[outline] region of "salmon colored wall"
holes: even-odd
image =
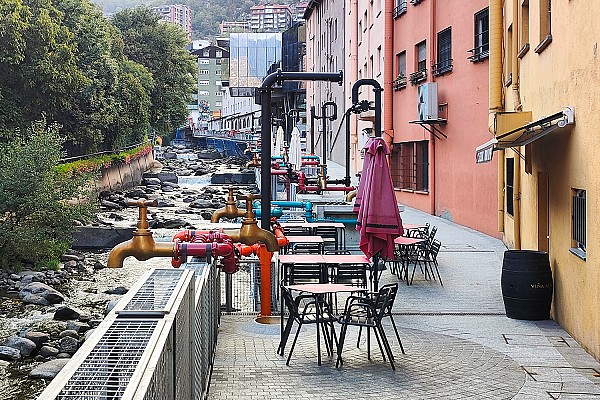
[[[406,88],[394,92],[394,142],[425,140],[435,140],[435,182],[430,181],[428,194],[397,191],[397,198],[403,204],[430,212],[431,196],[435,196],[435,214],[495,237],[500,237],[497,227],[497,161],[476,165],[475,160],[475,147],[491,139],[488,129],[488,62],[473,63],[468,60],[468,50],[474,48],[474,14],[488,6],[488,2],[481,0],[466,2],[459,0],[436,1],[435,22],[431,19],[431,0],[426,0],[415,6],[408,3],[407,12],[394,22],[394,55],[406,49],[407,54],[407,75],[416,70],[415,44],[427,39],[428,74],[427,82],[438,82],[438,104],[448,103],[446,109],[440,113],[440,117],[447,115],[447,125],[438,127],[448,138],[437,139],[419,125],[408,123],[418,119],[417,101],[417,87],[408,83]],[[453,71],[442,76],[433,77],[431,73],[432,54],[437,54],[437,33],[449,27],[452,27],[452,49]],[[397,70],[396,59],[393,70]]]

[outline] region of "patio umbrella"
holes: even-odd
[[[296,170],[300,170],[302,165],[301,164],[301,152],[300,133],[297,127],[294,127],[291,134],[289,153],[289,161],[291,165],[294,165]]]
[[[275,144],[275,146],[272,152],[272,156],[281,156],[281,146],[283,145],[284,137],[284,133],[283,129],[280,125],[277,130]]]
[[[374,281],[373,279],[374,290],[377,290],[377,284],[378,274],[377,270],[380,257],[387,259],[393,259],[394,239],[403,234],[402,221],[398,209],[386,156],[390,153],[386,144],[382,138],[376,137],[368,140],[364,147],[365,153],[363,168],[354,204],[353,211],[358,214],[357,218],[356,229],[360,231],[360,238],[359,247],[366,256],[373,259]]]

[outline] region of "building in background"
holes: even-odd
[[[192,127],[195,132],[201,133],[207,130],[210,121],[221,116],[221,112],[223,93],[223,80],[227,81],[227,74],[229,55],[229,49],[214,45],[210,45],[193,51],[190,53],[198,58],[198,84],[196,110],[191,110],[192,122],[191,120]]]
[[[309,149],[314,147],[316,153],[325,161],[329,159],[341,165],[346,165],[345,155],[348,144],[346,140],[345,129],[341,124],[345,108],[346,94],[349,95],[351,86],[354,80],[345,65],[346,59],[346,45],[345,41],[346,31],[346,19],[347,7],[344,3],[338,4],[333,0],[313,0],[308,5],[304,14],[304,18],[306,22],[306,71],[313,72],[333,72],[344,71],[344,80],[343,85],[332,82],[310,81],[306,83],[306,97],[308,128],[310,132],[310,113],[311,107],[315,107],[316,116],[322,116],[322,107],[325,102],[332,102],[336,104],[338,119],[331,121],[327,120],[326,132],[322,131],[322,120],[315,120],[314,133],[315,143],[306,143]],[[333,115],[333,106],[327,106],[327,116]]]
[[[250,27],[253,32],[282,32],[288,29],[292,23],[292,12],[289,5],[268,4],[263,5],[258,5],[250,8]]]
[[[180,4],[175,4],[173,5],[167,5],[152,7],[152,11],[160,16],[165,21],[179,26],[186,32],[188,36],[188,40],[191,40],[192,30],[192,10],[188,6]]]
[[[299,22],[303,22],[304,20],[304,14],[309,3],[307,2],[298,2],[300,3],[296,3],[289,5],[292,15],[292,22],[294,23]]]
[[[220,35],[226,35],[230,33],[239,32],[239,33],[244,32],[250,32],[251,30],[250,21],[222,21],[219,25]]]

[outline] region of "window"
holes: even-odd
[[[362,41],[363,32],[362,25],[362,21],[359,21],[358,32],[358,37],[359,45]]]
[[[377,51],[377,74],[378,76],[381,75],[382,70],[381,65],[382,67],[382,50],[381,46],[378,46]]]
[[[520,33],[519,44],[520,42],[519,56],[522,57],[529,49],[529,0],[523,0],[521,7],[520,24]]]
[[[202,96],[209,96],[210,94],[210,92],[208,91],[199,91],[199,95]]]
[[[211,72],[208,70],[203,69],[199,70],[199,75],[207,75]]]
[[[506,211],[509,215],[514,216],[513,200],[514,194],[514,166],[515,158],[506,158],[506,185],[505,189],[506,207]]]
[[[206,59],[199,59],[199,64],[205,65],[209,64],[210,60]]]
[[[405,0],[396,0],[395,5],[395,7],[393,11],[393,17],[394,19],[398,18],[404,14],[407,10],[407,1]]]
[[[216,101],[215,105],[216,107],[220,107],[222,106],[222,102],[220,101]]]
[[[417,55],[417,71],[426,71],[426,42],[424,41],[416,45]]]
[[[468,58],[473,62],[483,61],[484,59],[489,57],[489,9],[486,8],[475,14],[474,41],[474,48],[468,51],[473,54]]]
[[[418,191],[428,191],[428,141],[412,142],[398,143],[394,144],[391,161],[392,166],[391,170],[392,180],[395,188],[400,189]]]
[[[451,33],[451,28],[448,28],[438,33],[437,38],[437,64],[434,65],[433,70],[434,75],[442,75],[452,70],[452,56]]]
[[[551,0],[540,0],[539,5],[540,28],[539,37],[540,42],[535,49],[535,53],[540,53],[550,44],[552,40],[551,29]]]
[[[406,72],[406,51],[402,51],[396,55],[397,71],[397,76],[393,83],[393,90],[400,90],[405,87],[406,87],[407,83]]]
[[[201,86],[206,85],[210,85],[210,81],[202,80],[204,81],[198,81],[198,85]]]
[[[218,91],[214,93],[216,94],[215,95],[219,97],[223,96],[223,92],[222,91]]]
[[[222,63],[222,59],[217,59],[215,60],[217,65],[221,65]]]
[[[203,50],[203,56],[205,57],[209,57],[210,55],[210,51],[208,50]]]
[[[374,67],[374,59],[373,55],[371,55],[369,61],[370,61],[370,65],[371,77],[373,78],[375,74]]]
[[[217,58],[221,58],[222,56],[222,52],[221,50],[217,50],[216,52],[216,56]]]
[[[222,75],[222,71],[220,70],[216,70],[215,73],[215,75],[219,76]]]
[[[512,82],[512,50],[513,52],[512,43],[513,34],[512,23],[508,28],[506,37],[505,56],[505,60],[509,60],[503,63],[504,65],[504,72],[505,80],[504,84],[508,87]]]
[[[572,246],[570,250],[572,253],[585,260],[586,258],[586,191],[581,189],[572,189]]]

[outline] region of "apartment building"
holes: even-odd
[[[191,40],[192,34],[192,10],[188,6],[180,4],[175,4],[173,5],[167,5],[152,7],[152,11],[157,14],[161,16],[164,21],[180,26],[188,35],[188,40]]]
[[[269,4],[259,5],[250,8],[250,27],[253,32],[281,32],[286,30],[292,25],[292,13],[289,5]]]

